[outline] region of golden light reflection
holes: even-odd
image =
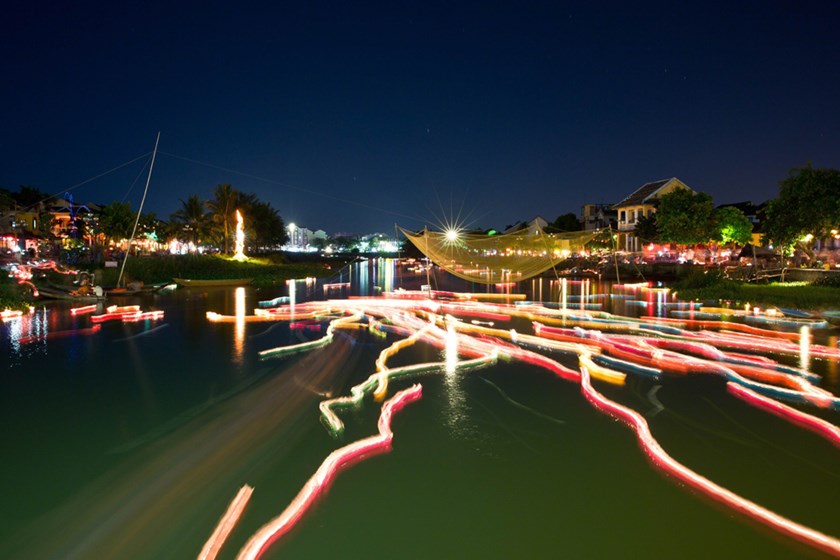
[[[458,356],[459,348],[459,334],[460,328],[470,328],[450,315],[445,315],[445,321],[446,329],[444,339],[444,381],[445,397],[447,405],[445,421],[451,434],[461,439],[468,439],[473,436],[473,427],[469,421],[469,409],[463,384],[463,376],[459,374],[461,363]]]
[[[572,309],[559,310],[531,303],[524,307],[499,304],[480,304],[448,291],[440,302],[429,299],[427,292],[399,292],[386,298],[358,297],[342,301],[300,303],[299,311],[333,317],[324,339],[263,351],[274,358],[329,345],[334,327],[378,330],[404,338],[380,353],[375,373],[351,389],[349,395],[333,398],[318,405],[325,425],[334,435],[341,435],[344,426],[335,411],[362,406],[367,393],[384,399],[388,378],[444,371],[445,419],[453,436],[471,441],[474,437],[461,373],[495,363],[498,356],[541,367],[566,380],[580,384],[584,397],[597,409],[627,423],[655,465],[683,483],[777,531],[836,556],[840,554],[840,541],[780,516],[713,483],[671,458],[654,438],[647,423],[639,413],[604,396],[591,384],[590,375],[620,386],[628,374],[658,377],[663,370],[680,375],[701,373],[725,377],[735,389],[748,386],[757,392],[751,399],[775,406],[776,398],[828,409],[840,409],[840,398],[812,385],[818,376],[789,368],[766,356],[750,356],[739,352],[782,354],[840,362],[840,349],[811,343],[810,327],[799,324],[800,332],[779,332],[723,321],[690,321],[691,325],[704,330],[686,329],[689,321],[666,318],[627,318],[605,313],[579,313]],[[442,352],[442,361],[387,368],[388,358],[421,338]],[[478,326],[462,320],[466,316],[531,319],[534,333]],[[795,423],[824,432],[837,435],[836,427],[798,410]],[[580,366],[578,371],[523,346],[577,355]],[[281,536],[306,508],[288,508],[277,519],[289,520],[289,524],[275,525],[264,541]],[[646,292],[643,303],[664,300],[668,292],[635,284],[627,289]],[[288,307],[271,310],[278,320],[291,320]],[[666,327],[667,338],[651,332],[653,326]],[[581,300],[588,298],[589,285],[581,283]],[[575,329],[550,327],[574,320]],[[789,407],[784,414],[786,419],[796,410]],[[311,480],[323,480],[320,469]],[[306,493],[306,507],[312,502]]]
[[[800,369],[806,371],[810,371],[810,350],[811,338],[809,326],[802,326],[800,329],[800,337],[799,341],[800,351]]]
[[[567,305],[567,279],[563,278],[561,281],[561,309],[565,317]]]
[[[237,287],[235,290],[235,314],[234,343],[234,357],[236,361],[241,361],[243,355],[245,335],[245,317],[246,313],[245,300],[245,287]]]
[[[826,385],[830,385],[835,388],[840,388],[840,367],[838,367],[838,361],[834,360],[829,360],[827,363],[827,371],[825,375]],[[828,339],[828,346],[834,348],[838,347],[838,336],[830,336]]]
[[[588,279],[582,281],[581,286],[581,290],[580,307],[581,311],[585,311],[586,307],[586,303],[588,300],[589,291],[589,287],[590,283]]]
[[[385,279],[383,287],[384,291],[393,291],[394,287],[394,276],[395,262],[392,258],[385,261]]]
[[[446,319],[447,324],[445,353],[446,373],[448,375],[452,375],[456,372],[458,363],[458,335],[454,327],[453,322],[456,320],[448,315]]]

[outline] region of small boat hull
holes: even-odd
[[[106,296],[88,295],[75,295],[69,292],[55,289],[45,288],[38,288],[39,297],[46,299],[57,299],[81,302],[95,302],[104,300]]]
[[[173,278],[173,281],[180,286],[185,287],[214,287],[237,286],[242,286],[247,285],[253,282],[254,278],[228,279],[211,279],[197,280],[191,279]]]
[[[840,310],[824,310],[819,313],[826,320],[835,325],[840,325]]]

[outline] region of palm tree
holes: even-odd
[[[242,201],[242,194],[240,193],[229,184],[218,184],[214,190],[214,199],[209,201],[208,205],[211,211],[212,219],[220,229],[223,240],[224,253],[228,255],[230,247],[230,242],[233,226],[235,222],[235,211]]]
[[[190,195],[186,201],[181,200],[182,207],[170,216],[171,221],[181,224],[184,229],[191,232],[193,243],[198,244],[201,235],[206,232],[209,220],[209,215],[205,212],[207,203],[199,198],[198,195]]]
[[[10,191],[4,188],[0,188],[0,211],[5,211],[12,210],[17,204],[15,199]]]
[[[125,239],[129,237],[133,228],[135,219],[135,215],[128,202],[113,202],[103,208],[99,218],[99,228],[106,238],[116,242]]]
[[[26,209],[34,209],[43,205],[45,202],[51,198],[48,194],[36,188],[29,185],[21,185],[19,188],[17,193],[12,193],[12,197],[18,204]]]
[[[249,236],[257,250],[283,245],[288,239],[285,223],[277,211],[270,203],[254,200],[247,206],[248,218],[247,224]]]

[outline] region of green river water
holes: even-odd
[[[220,557],[232,558],[250,535],[287,505],[330,452],[349,441],[375,433],[380,406],[369,400],[359,411],[344,413],[348,432],[336,441],[319,421],[318,403],[328,394],[340,395],[373,372],[378,353],[398,337],[382,339],[363,331],[339,332],[329,348],[260,363],[257,351],[322,336],[275,323],[217,324],[207,322],[206,311],[235,315],[287,290],[186,289],[118,301],[166,311],[163,320],[128,324],[106,322],[97,334],[44,338],[45,334],[90,327],[89,316],[70,316],[70,303],[56,302],[30,316],[0,325],[0,421],[2,428],[0,559],[124,559],[195,558],[238,488],[247,483],[256,490]],[[697,558],[819,558],[819,554],[706,500],[652,468],[631,430],[591,407],[576,386],[535,367],[502,363],[464,375],[422,377],[423,398],[395,416],[393,450],[343,470],[327,493],[291,532],[271,547],[265,558]],[[625,387],[598,386],[606,395],[645,414],[655,437],[671,455],[708,478],[760,504],[829,535],[840,537],[840,451],[825,440],[729,397],[721,378],[677,377],[656,381],[630,377]],[[385,261],[358,265],[336,281],[352,283],[333,297],[386,291],[403,282],[410,288],[425,282],[425,276],[405,278]],[[440,360],[438,350],[418,344],[395,357],[398,364]],[[823,386],[838,394],[838,364],[812,359],[811,368],[826,377]],[[547,279],[524,285],[534,299],[557,299]],[[321,283],[299,283],[297,298],[324,297]],[[816,333],[821,343],[837,345],[836,329]],[[658,313],[660,302],[641,302],[641,307]],[[814,412],[837,424],[837,412]],[[612,311],[638,313],[629,307]]]

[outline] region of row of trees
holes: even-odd
[[[219,244],[225,254],[231,252],[236,224],[235,212],[239,210],[245,218],[244,223],[246,235],[251,250],[261,251],[284,244],[288,241],[286,225],[276,209],[269,203],[261,201],[253,193],[244,193],[235,189],[229,184],[218,184],[214,190],[212,199],[204,201],[197,195],[191,195],[185,200],[181,200],[181,208],[170,216],[170,222],[181,238],[190,240],[197,244],[205,240],[210,240]]]
[[[779,196],[769,202],[767,210],[767,224],[764,230],[767,237],[778,246],[788,248],[797,244],[809,254],[811,242],[815,239],[824,239],[837,236],[840,232],[840,170],[827,168],[815,169],[809,164],[802,168],[795,168],[790,171],[788,177],[780,183]]]
[[[213,197],[204,201],[197,195],[192,195],[181,201],[181,207],[171,215],[168,222],[160,219],[153,213],[142,213],[138,222],[136,236],[151,235],[162,242],[175,238],[197,244],[211,244],[219,246],[225,254],[232,252],[236,223],[235,211],[239,210],[243,214],[246,237],[250,251],[263,251],[286,243],[288,239],[285,223],[275,208],[269,203],[259,200],[255,194],[238,191],[229,184],[218,184],[213,191]],[[106,242],[129,238],[137,218],[137,213],[128,202],[113,202],[103,207],[96,220],[86,220],[84,215],[78,216],[73,225],[77,237],[104,238]],[[52,197],[31,186],[22,186],[15,192],[0,188],[0,212],[13,210],[35,212],[43,211],[38,232],[47,236],[52,225],[46,210]]]
[[[778,197],[769,201],[762,226],[763,242],[772,244],[785,253],[796,247],[811,255],[813,240],[836,237],[840,228],[840,169],[815,169],[809,164],[804,167],[791,169],[787,178],[781,181]],[[678,190],[659,197],[656,214],[639,219],[635,227],[635,234],[645,242],[666,242],[689,245],[714,241],[746,244],[751,240],[753,225],[739,209],[732,207],[715,208],[709,194]]]
[[[752,238],[753,224],[740,209],[733,207],[715,208],[712,197],[706,193],[678,189],[657,198],[657,211],[652,215],[639,218],[634,229],[634,235],[646,243],[652,242],[671,243],[682,245],[692,245],[710,242],[748,244]]]
[[[44,204],[51,198],[36,188],[29,185],[21,185],[16,192],[0,187],[0,212],[4,213],[10,211],[18,209],[25,209],[37,215],[37,224],[36,233],[45,236],[50,234],[51,217]]]
[[[672,243],[690,245],[712,241],[725,243],[732,242],[744,245],[750,241],[754,224],[738,208],[732,207],[715,208],[710,195],[680,189],[660,197],[657,201],[657,213],[639,218],[634,229],[634,234],[646,243]],[[550,233],[579,231],[582,225],[574,213],[567,213],[559,216],[544,229]]]

